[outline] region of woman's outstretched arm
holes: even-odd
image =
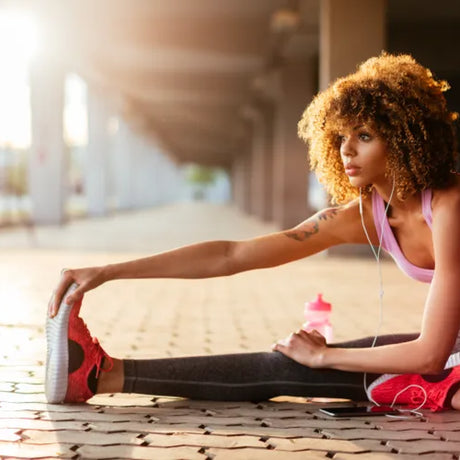
[[[338,244],[348,242],[362,242],[363,235],[360,227],[358,210],[356,204],[346,206],[324,209],[292,229],[242,241],[211,241],[189,245],[144,258],[104,266],[65,270],[58,285],[49,307],[50,316],[54,316],[65,293],[72,283],[78,283],[78,288],[66,298],[69,303],[76,301],[86,292],[110,280],[123,279],[156,278],[181,278],[186,279],[207,278],[231,275],[245,271],[276,266],[306,257]]]

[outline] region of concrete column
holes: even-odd
[[[307,196],[308,184],[308,170],[307,149],[304,143],[299,140],[297,133],[297,124],[305,108],[311,100],[316,90],[316,80],[315,75],[317,67],[312,57],[310,60],[288,62],[279,72],[279,91],[278,102],[275,113],[274,128],[273,196],[273,214],[275,222],[282,228],[289,228],[299,223],[309,216],[310,212]]]
[[[132,208],[133,204],[133,167],[132,144],[132,133],[130,128],[124,120],[120,119],[117,132],[113,141],[113,167],[114,189],[116,207],[121,210],[126,210]]]
[[[147,138],[134,132],[130,148],[132,204],[137,208],[143,208],[173,201],[177,199],[181,193],[182,189],[182,176],[177,166],[162,149],[159,142],[152,137]]]
[[[62,224],[65,219],[64,205],[67,192],[67,161],[63,136],[64,71],[60,65],[51,58],[43,57],[31,64],[30,77],[31,119],[31,144],[29,166],[29,191],[32,205],[31,216],[33,222],[39,224]]]
[[[254,108],[254,112],[252,118],[253,130],[251,148],[251,154],[250,207],[251,213],[266,221],[270,221],[273,216],[273,207],[272,203],[273,187],[273,107],[266,102],[265,104],[259,104]]]
[[[320,14],[320,89],[322,90],[328,87],[331,82],[356,70],[357,65],[369,58],[380,54],[385,48],[385,26],[386,0],[322,0]],[[328,254],[369,254],[367,246],[344,245],[329,249]],[[325,198],[325,206],[327,203],[327,198]]]
[[[142,140],[142,152],[144,168],[142,181],[144,192],[144,206],[154,206],[162,204],[168,201],[167,196],[169,186],[174,188],[174,184],[168,184],[165,179],[167,174],[168,162],[164,155],[155,143],[144,138]]]
[[[151,144],[143,137],[139,137],[138,148],[138,168],[136,176],[136,182],[135,186],[137,190],[136,196],[138,205],[144,207],[155,206],[164,202],[164,196],[163,163],[162,153],[155,146]]]
[[[132,186],[133,184],[133,200],[135,208],[146,208],[146,196],[147,192],[144,185],[144,179],[146,171],[145,158],[145,152],[143,146],[142,140],[138,134],[134,132],[133,134],[133,138],[131,154],[133,167],[132,171],[133,175]],[[152,178],[151,187],[155,187],[154,182],[154,178]]]
[[[232,182],[233,198],[235,203],[239,209],[245,212],[249,212],[250,206],[250,157],[244,150],[241,154],[235,157],[232,167]]]
[[[379,55],[385,47],[385,22],[386,0],[321,0],[320,5],[320,90],[324,89],[337,78],[354,71],[359,63],[373,56]]]
[[[233,161],[231,166],[232,198],[233,203],[240,209],[242,208],[242,200],[243,188],[241,176],[241,162],[240,155],[233,157]]]
[[[156,190],[155,191],[155,204],[167,203],[176,200],[180,193],[179,174],[177,166],[172,160],[161,148],[159,142],[154,139],[151,139],[148,145],[148,152],[151,163],[151,174],[155,175]]]
[[[170,160],[170,165],[169,167],[170,171],[169,176],[170,174],[171,179],[168,183],[174,183],[177,185],[173,188],[169,187],[170,193],[170,199],[177,201],[181,199],[183,195],[184,181],[180,164]],[[227,190],[227,201],[228,199],[228,188]],[[227,183],[228,186],[228,180]]]
[[[183,179],[180,166],[168,155],[157,147],[163,158],[162,177],[162,182],[163,194],[162,192],[163,201],[168,203],[179,200],[182,195],[182,191],[184,186]]]
[[[88,87],[88,144],[86,152],[85,170],[84,185],[87,201],[87,211],[90,216],[96,216],[105,215],[108,210],[109,180],[109,160],[110,142],[108,131],[109,110],[107,104],[102,95],[94,88]]]

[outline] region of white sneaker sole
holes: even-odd
[[[68,289],[63,298],[56,316],[51,319],[47,314],[46,325],[47,353],[46,360],[46,369],[45,392],[46,400],[50,403],[63,403],[66,394],[68,382],[68,363],[69,359],[68,352],[68,325],[71,309],[71,305],[67,305],[64,299],[77,288],[77,284],[73,283]]]

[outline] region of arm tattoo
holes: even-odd
[[[302,242],[306,240],[311,236],[319,232],[319,225],[317,221],[312,221],[311,224],[312,224],[308,230],[300,230],[289,231],[284,233],[286,237]]]
[[[297,229],[285,232],[284,233],[286,237],[302,242],[306,240],[311,236],[319,232],[319,221],[324,221],[332,219],[336,216],[338,211],[337,208],[330,208],[321,212],[317,215],[316,219],[309,222],[309,227],[305,230]]]
[[[323,211],[318,214],[318,220],[328,220],[334,218],[337,214],[338,211],[337,208],[330,208]]]

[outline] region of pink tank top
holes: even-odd
[[[382,248],[388,252],[393,258],[402,271],[412,278],[422,282],[429,283],[432,281],[434,270],[422,268],[415,265],[408,261],[402,252],[390,226],[387,218],[385,214],[385,204],[381,196],[374,190],[372,194],[372,203],[374,223],[379,239],[381,238],[382,220],[384,218],[383,229]],[[421,195],[422,201],[422,212],[429,227],[432,228],[432,215],[431,206],[432,190],[423,190]]]

